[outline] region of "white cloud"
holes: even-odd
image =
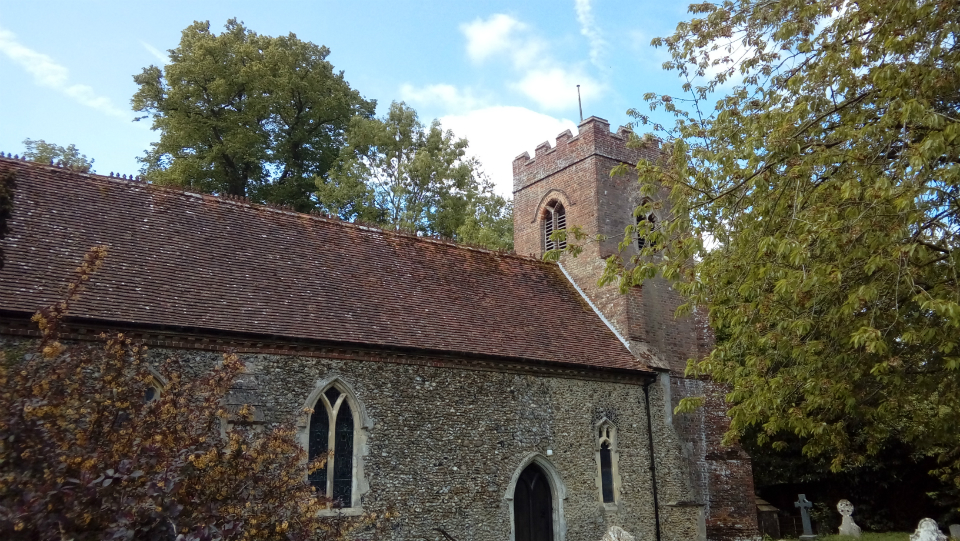
[[[467,39],[467,53],[471,60],[477,63],[483,62],[492,56],[505,52],[510,53],[519,42],[525,41],[519,34],[525,33],[529,29],[527,25],[508,15],[502,14],[496,14],[485,20],[478,18],[471,22],[460,25],[461,30]]]
[[[153,46],[141,40],[141,45],[152,55],[160,62],[162,66],[170,63],[169,55],[165,54]]]
[[[508,86],[530,98],[541,107],[548,110],[561,110],[576,105],[576,85],[580,84],[585,97],[598,97],[606,92],[605,85],[586,74],[581,65],[561,62],[551,54],[549,44],[524,23],[508,15],[495,14],[486,19],[479,18],[460,27],[466,39],[467,56],[475,63],[480,63],[498,58],[506,59],[511,65],[519,80],[515,79]],[[584,33],[591,42],[591,58],[598,58],[604,42],[595,28],[589,2],[577,0],[577,12]]]
[[[469,140],[469,153],[477,157],[484,166],[484,170],[495,184],[497,192],[510,197],[513,190],[512,161],[526,150],[533,157],[535,147],[543,141],[549,141],[554,145],[556,136],[568,128],[575,136],[577,132],[576,123],[567,119],[560,119],[521,107],[509,106],[495,106],[475,110],[464,114],[443,116],[440,120],[444,128],[452,130],[457,136]]]
[[[568,70],[557,67],[529,71],[519,82],[511,85],[546,109],[557,110],[575,106],[577,102],[577,85],[581,84],[581,95],[583,99],[588,101],[596,98],[606,90],[602,84],[578,70]]]
[[[18,42],[14,34],[0,27],[0,51],[33,76],[34,82],[38,85],[56,90],[83,105],[115,117],[129,119],[130,115],[117,107],[106,97],[97,95],[91,86],[69,83],[69,72],[67,68],[57,63],[48,55],[32,50]]]
[[[591,63],[597,67],[603,69],[601,58],[607,45],[606,41],[603,39],[601,31],[595,22],[592,10],[591,0],[574,0],[577,19],[580,25],[581,33],[588,41],[590,45],[590,55]]]
[[[432,107],[441,106],[443,110],[460,112],[477,108],[483,105],[485,100],[476,97],[470,89],[462,91],[453,85],[445,84],[428,85],[423,87],[415,87],[409,84],[403,84],[400,89],[401,100],[412,104],[432,106]]]

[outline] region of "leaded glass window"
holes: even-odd
[[[616,482],[619,478],[617,473],[618,459],[616,447],[616,427],[609,421],[604,419],[596,425],[597,449],[597,459],[599,472],[600,499],[605,504],[614,504],[617,500]]]
[[[604,503],[614,503],[613,479],[611,450],[609,443],[605,442],[601,446],[600,454],[601,472],[602,498]]]
[[[309,431],[309,449],[308,456],[311,461],[328,453],[329,447],[329,413],[322,400],[319,400],[311,416]],[[324,466],[309,474],[309,482],[320,492],[326,495],[327,489],[327,472],[328,468]]]
[[[338,411],[334,434],[335,440],[335,452],[334,456],[332,498],[341,506],[350,507],[353,475],[353,417],[348,404],[343,403]]]
[[[332,499],[336,507],[351,507],[353,503],[354,447],[354,421],[353,412],[345,394],[332,386],[323,392],[314,407],[310,418],[309,435],[309,460],[325,455],[329,456],[326,465],[309,475],[309,480],[318,492]]]

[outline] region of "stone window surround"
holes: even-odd
[[[563,509],[563,503],[567,498],[567,491],[558,470],[544,455],[536,452],[529,454],[522,460],[512,476],[504,496],[504,500],[507,504],[510,520],[510,541],[516,541],[516,532],[514,502],[514,495],[517,483],[521,474],[531,463],[535,463],[544,473],[549,483],[553,500],[553,541],[565,541],[566,525]]]
[[[556,188],[552,188],[540,198],[533,215],[531,218],[530,223],[535,223],[542,219],[547,211],[546,208],[548,204],[558,201],[563,205],[564,209],[568,209],[574,205],[566,193],[562,190]]]
[[[617,445],[617,426],[605,417],[594,423],[595,457],[597,466],[596,475],[596,481],[598,500],[603,506],[605,513],[611,513],[618,512],[621,500],[622,480],[619,474],[619,455]],[[601,457],[600,453],[603,442],[609,442],[611,454],[611,470],[613,482],[613,490],[614,502],[603,502],[603,491]]]
[[[146,380],[147,385],[153,388],[155,392],[150,402],[155,401],[160,398],[168,384],[165,378],[155,369],[151,366],[147,367],[151,377]]]
[[[324,392],[331,387],[336,387],[344,396],[343,400],[348,401],[354,419],[353,442],[353,481],[351,493],[352,501],[350,506],[339,509],[329,508],[320,512],[320,516],[335,516],[339,514],[346,516],[358,516],[363,513],[362,504],[362,497],[369,492],[369,482],[364,473],[364,457],[368,455],[369,450],[367,442],[373,423],[367,414],[362,402],[358,399],[356,393],[348,383],[338,376],[333,375],[317,381],[312,392],[307,397],[302,408],[303,414],[297,419],[297,440],[303,449],[309,450],[309,430],[310,416],[308,412],[314,408]]]

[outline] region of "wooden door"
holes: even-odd
[[[521,474],[516,484],[514,496],[514,507],[515,541],[553,541],[553,512],[552,491],[545,473],[535,464],[530,464]]]

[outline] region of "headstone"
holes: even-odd
[[[800,508],[803,529],[804,533],[799,537],[800,541],[813,541],[817,537],[813,534],[808,509],[812,508],[812,503],[807,500],[806,499],[804,494],[800,494],[797,502],[794,503],[795,507]]]
[[[601,540],[602,541],[635,541],[635,537],[630,534],[621,528],[617,526],[611,526],[610,528]]]
[[[861,529],[854,521],[852,517],[852,513],[854,509],[852,503],[845,499],[838,501],[837,508],[842,516],[842,522],[839,528],[839,535],[844,536],[851,536],[857,538],[861,537]]]
[[[920,521],[916,532],[910,535],[910,541],[947,541],[948,538],[941,532],[935,520],[929,518],[925,518]]]
[[[951,524],[949,527],[950,537],[956,540],[960,540],[960,524]]]

